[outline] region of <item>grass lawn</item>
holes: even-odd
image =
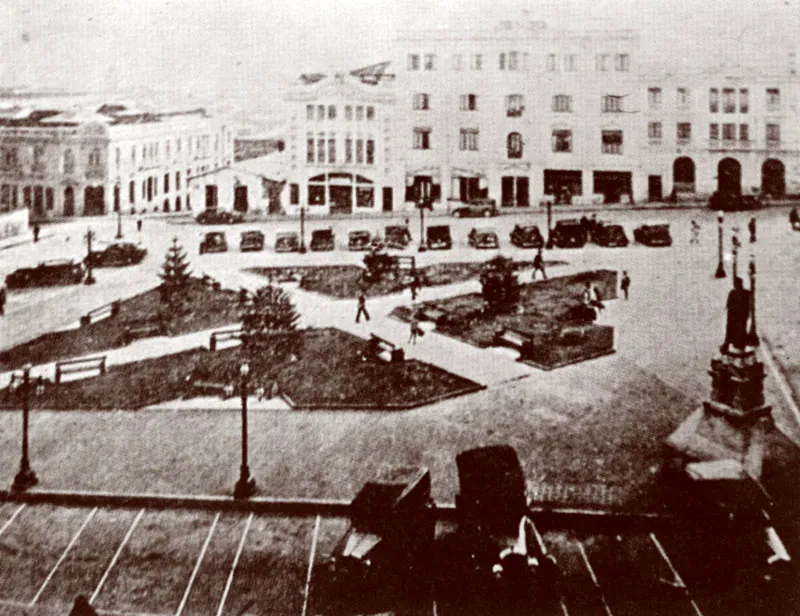
[[[146,322],[156,322],[164,306],[160,301],[159,289],[155,288],[121,302],[120,313],[116,316],[73,330],[48,333],[33,340],[4,351],[0,352],[0,372],[19,368],[28,363],[36,365],[122,346],[121,339],[127,326],[137,327]],[[175,316],[168,324],[169,335],[178,335],[233,323],[241,320],[241,312],[238,303],[238,293],[228,290],[214,290],[203,285],[199,280],[194,279],[187,296],[189,300],[186,313]]]
[[[32,407],[59,410],[89,409],[98,410],[135,409],[176,399],[187,393],[185,379],[192,374],[196,379],[234,385],[238,393],[239,368],[244,361],[249,362],[251,391],[276,381],[280,390],[296,408],[402,409],[418,406],[432,400],[478,390],[478,384],[429,364],[414,360],[391,364],[377,359],[361,359],[367,343],[361,338],[333,328],[305,330],[272,336],[269,343],[250,350],[239,347],[212,352],[202,348],[134,363],[111,367],[104,375],[48,387],[42,395],[31,398]],[[0,391],[0,408],[19,409],[19,400]]]

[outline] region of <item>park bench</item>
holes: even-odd
[[[587,336],[587,331],[590,326],[588,325],[577,325],[573,326],[564,326],[558,334],[559,343],[563,345],[570,345],[579,344],[585,340]]]
[[[231,384],[200,379],[195,380],[190,376],[186,377],[187,389],[184,395],[184,399],[197,395],[217,395],[224,400],[232,397],[234,392],[234,388]]]
[[[389,363],[399,363],[404,362],[405,358],[403,349],[399,348],[395,344],[371,333],[368,345],[370,354],[383,361]]]
[[[215,331],[210,334],[209,349],[210,351],[215,352],[217,349],[219,343],[234,340],[242,340],[243,332],[241,327]]]
[[[121,343],[125,346],[129,345],[132,341],[143,338],[158,336],[163,336],[167,333],[165,324],[162,322],[156,322],[154,323],[148,323],[135,326],[127,325],[121,338]]]
[[[520,352],[520,358],[528,357],[533,347],[533,336],[508,328],[500,328],[495,332],[494,341],[496,345],[509,347]]]
[[[65,374],[98,371],[102,376],[106,371],[106,355],[79,359],[57,361],[55,365],[55,383],[58,384],[61,382],[61,377]]]
[[[441,320],[447,316],[447,312],[441,309],[431,306],[428,306],[421,308],[418,314],[425,320],[438,324]]]
[[[120,301],[117,300],[90,311],[85,315],[80,318],[80,323],[81,327],[85,327],[91,324],[117,315],[120,310]]]

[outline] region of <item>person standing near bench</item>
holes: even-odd
[[[410,324],[410,332],[409,343],[415,345],[417,341],[418,336],[424,335],[419,323],[416,310],[412,310]]]
[[[623,272],[620,284],[620,289],[622,290],[625,300],[628,300],[629,294],[629,290],[631,281],[627,273],[627,271],[623,271]]]
[[[547,280],[546,270],[545,272],[542,250],[542,248],[539,248],[535,257],[533,261],[533,268],[532,281],[536,281],[536,276],[537,270],[541,272],[544,280]]]
[[[371,319],[366,309],[366,300],[365,295],[363,291],[361,291],[358,298],[358,308],[356,317],[355,322],[358,323],[360,322],[360,317],[363,315],[368,322]]]

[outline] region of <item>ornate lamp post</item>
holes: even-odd
[[[755,254],[751,252],[749,266],[750,288],[750,304],[751,319],[750,330],[748,333],[748,344],[751,346],[758,346],[760,341],[757,334],[756,317],[756,304],[755,300],[756,292],[756,273]]]
[[[241,399],[242,421],[242,458],[240,470],[240,476],[234,488],[234,498],[249,498],[255,492],[255,479],[250,477],[250,473],[248,463],[248,435],[247,412],[247,392],[249,369],[249,365],[245,363],[240,367],[241,383]]]
[[[425,242],[424,217],[424,213],[425,205],[422,200],[418,200],[417,207],[419,211],[420,217],[420,242],[418,252],[425,252],[427,248]]]
[[[550,199],[546,199],[545,203],[547,212],[547,238],[546,247],[548,250],[553,248],[553,244],[551,236],[552,222],[552,202]]]
[[[718,229],[718,266],[715,274],[715,278],[725,278],[726,274],[723,259],[723,229],[724,215],[722,211],[719,211],[717,215]]]
[[[91,249],[92,241],[95,237],[94,233],[89,227],[86,234],[85,238],[87,242],[87,267],[88,271],[87,276],[85,280],[85,284],[88,285],[94,284],[96,280],[93,275],[92,264],[92,251]]]
[[[734,281],[738,274],[738,252],[741,245],[737,234],[737,230],[734,230],[734,233],[732,237],[732,276]]]
[[[20,468],[14,479],[12,486],[12,490],[18,492],[25,491],[34,486],[38,483],[38,479],[35,473],[30,466],[29,457],[28,437],[29,431],[29,413],[31,382],[30,379],[31,364],[26,364],[23,369],[22,383],[20,386],[22,395],[23,407],[22,447],[20,464]],[[41,394],[44,386],[39,378],[36,387],[36,393]]]
[[[306,247],[304,237],[305,210],[306,208],[301,206],[300,213],[300,243],[299,252],[305,255],[306,251]]]
[[[114,239],[123,239],[122,227],[121,222],[121,205],[118,200],[117,204],[117,233]]]

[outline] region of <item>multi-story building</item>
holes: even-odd
[[[308,214],[324,214],[390,211],[395,208],[396,163],[391,156],[391,133],[394,92],[391,75],[386,72],[388,62],[345,73],[330,75],[316,74],[304,75],[291,87],[286,97],[291,109],[286,144],[286,172],[289,179],[288,194],[282,199],[285,212],[297,214],[301,206],[307,206]]]
[[[231,164],[233,156],[233,133],[219,121],[209,117],[202,109],[188,111],[156,113],[134,111],[119,105],[104,105],[94,111],[75,111],[16,109],[0,117],[0,212],[28,208],[33,219],[109,214],[121,208],[125,211],[178,211],[191,208],[188,198],[188,181],[191,176]]]
[[[641,81],[645,105],[646,137],[641,150],[643,171],[648,175],[648,198],[655,201],[667,196],[690,199],[707,196],[716,190],[768,193],[777,197],[800,192],[800,80],[791,69],[772,74],[737,68],[721,68],[694,73],[643,75]]]

